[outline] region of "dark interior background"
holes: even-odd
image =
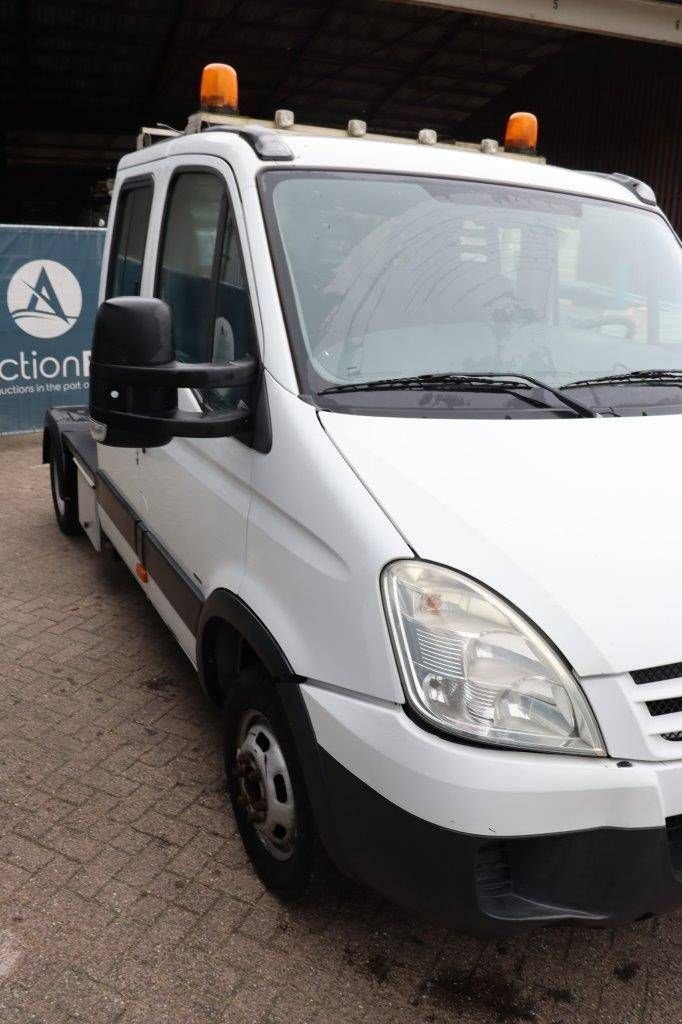
[[[436,128],[444,139],[502,138],[507,115],[514,109],[531,109],[540,116],[540,150],[550,162],[594,170],[627,172],[651,182],[676,226],[682,228],[681,174],[682,52],[678,49],[385,0],[296,0],[0,0],[0,66],[3,114],[0,136],[0,221],[14,223],[95,224],[107,214],[107,184],[121,155],[134,146],[138,127],[163,122],[181,128],[196,106],[201,67],[212,59],[232,63],[239,71],[241,112],[269,118],[277,107],[293,107],[298,120],[342,128],[350,117],[366,118],[371,130],[410,135],[422,127]]]

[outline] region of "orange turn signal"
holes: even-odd
[[[212,63],[205,66],[202,73],[200,92],[200,103],[202,111],[218,113],[236,113],[238,109],[238,81],[235,69],[228,65],[219,63]]]
[[[526,112],[515,112],[508,119],[505,135],[504,146],[506,152],[530,155],[536,153],[538,134],[538,121],[534,114]]]
[[[148,583],[148,573],[144,566],[140,563],[136,563],[135,570],[137,575],[139,579],[142,583]]]

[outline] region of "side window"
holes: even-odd
[[[108,298],[130,295],[138,295],[140,291],[143,261],[151,210],[153,190],[150,182],[128,187],[124,186],[119,196],[110,255],[108,284],[106,293]]]
[[[188,171],[177,175],[171,183],[157,281],[157,296],[167,302],[172,311],[176,356],[179,361],[200,362],[210,359],[214,266],[216,245],[226,193],[224,183],[214,174],[198,171]]]
[[[247,280],[240,248],[236,222],[230,209],[227,215],[223,234],[219,261],[215,311],[213,319],[213,336],[212,359],[213,363],[225,363],[256,352],[257,347]],[[212,389],[203,396],[210,406],[216,408],[227,408],[237,404],[242,395],[243,388]]]

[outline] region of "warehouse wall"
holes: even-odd
[[[629,173],[650,183],[677,230],[682,234],[682,49],[583,35],[579,35],[555,58],[502,99],[467,122],[463,138],[502,137],[507,113],[517,109],[529,109],[540,117],[540,151],[551,162],[572,168]]]

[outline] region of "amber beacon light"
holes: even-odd
[[[223,114],[238,113],[238,83],[236,71],[229,65],[218,63],[212,63],[205,66],[202,72],[200,92],[200,103],[202,111]]]
[[[531,155],[536,154],[538,133],[538,121],[534,114],[526,112],[516,112],[511,115],[508,120],[505,135],[504,146],[505,152]]]

